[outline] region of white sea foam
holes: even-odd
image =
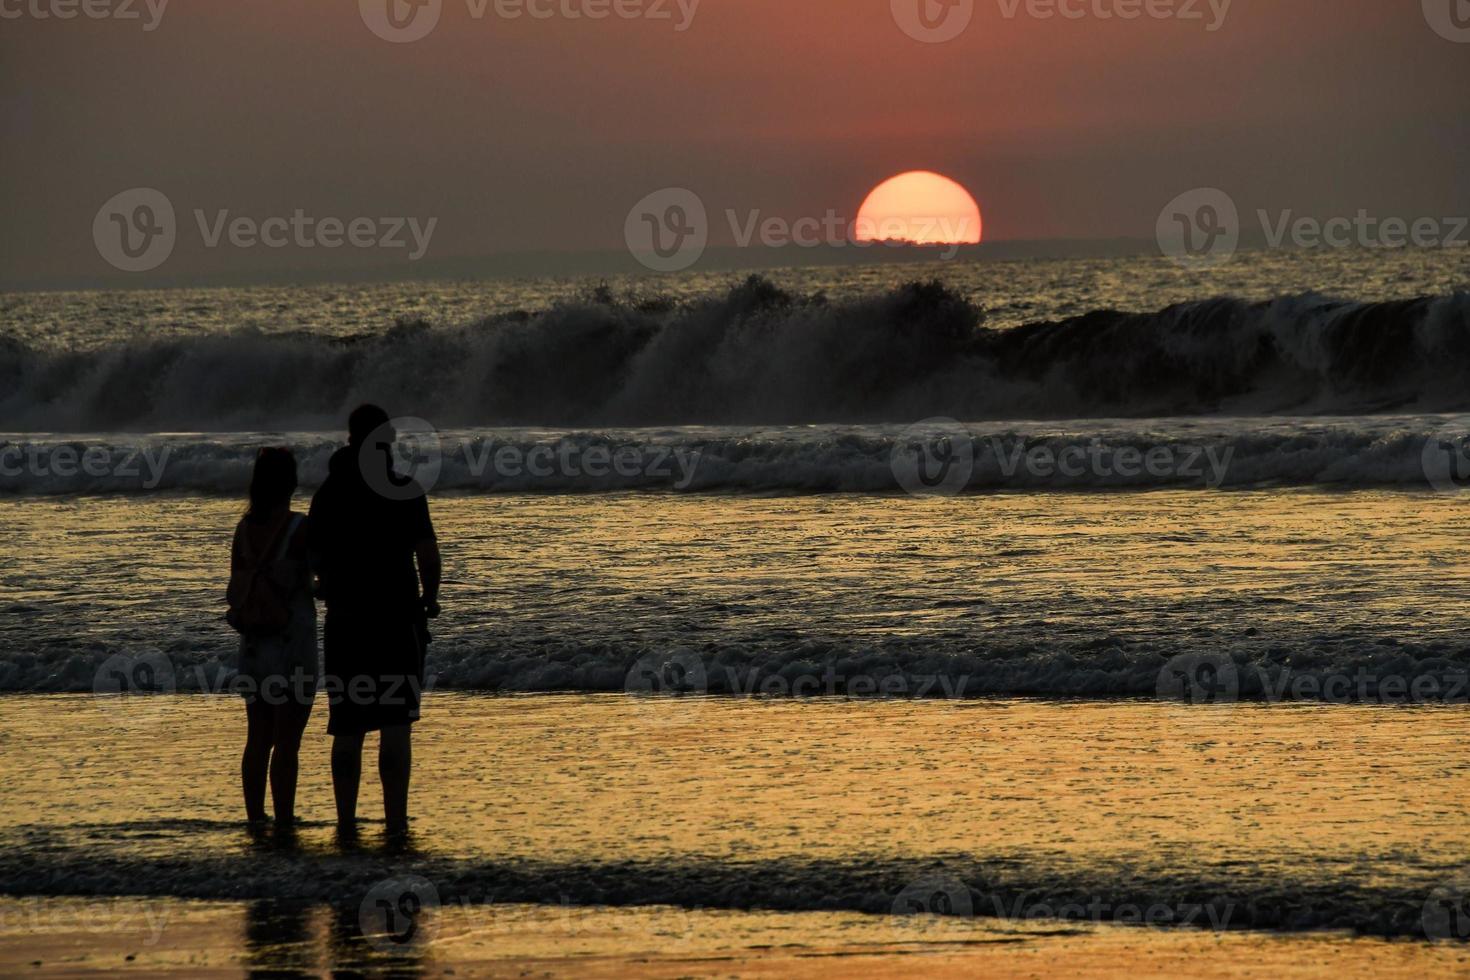
[[[499,638],[488,647],[470,631],[442,635],[429,649],[427,689],[512,693],[653,693],[671,696],[752,697],[873,697],[930,700],[1014,696],[1158,698],[1188,703],[1254,701],[1284,702],[1465,704],[1470,701],[1470,648],[1452,638],[1413,643],[1367,634],[1156,639],[1109,636],[1035,637],[1022,630],[976,638],[879,638],[868,640],[771,635],[766,642],[723,641],[695,647],[571,637]],[[47,645],[0,655],[0,691],[94,692],[105,702],[119,691],[104,681],[136,663],[149,665],[148,688],[136,691],[135,705],[146,708],[150,693],[234,693],[234,653],[226,633],[218,644],[160,647],[107,643]],[[1199,694],[1178,679],[1198,675],[1202,663],[1210,664],[1214,689]]]
[[[896,493],[903,488],[894,453],[922,452],[931,438],[947,436],[967,442],[964,470],[949,489],[973,491],[1254,487],[1262,485],[1431,488],[1434,474],[1425,470],[1439,440],[1470,436],[1470,416],[1385,416],[1331,420],[1286,418],[949,424],[931,419],[917,426],[704,427],[578,431],[542,429],[447,430],[417,445],[418,463],[433,462],[433,492],[480,493],[594,493],[636,490],[717,493]],[[0,435],[0,492],[23,495],[172,492],[242,495],[257,447],[288,444],[297,451],[304,486],[319,486],[338,438],[324,433],[167,435]]]

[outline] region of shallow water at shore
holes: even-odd
[[[513,902],[888,912],[917,898],[921,908],[990,917],[1131,921],[1127,908],[1165,910],[1149,921],[1206,928],[1345,929],[1417,939],[1452,937],[1462,920],[1434,910],[1470,895],[1470,763],[1463,755],[1470,719],[1464,708],[1273,705],[1177,706],[1144,702],[892,701],[433,695],[416,743],[415,836],[408,850],[385,849],[371,826],[360,845],[343,849],[333,837],[322,711],[308,729],[298,810],[307,824],[291,838],[251,836],[239,823],[237,768],[243,711],[228,698],[6,696],[0,722],[7,804],[0,819],[0,893],[286,899],[357,905],[382,882],[405,874],[428,882],[444,904]],[[376,817],[380,797],[368,779],[362,813]]]
[[[2,573],[0,685],[34,692],[1,695],[0,972],[178,971],[225,976],[274,968],[405,973],[819,976],[926,971],[939,975],[1464,975],[1470,926],[1470,714],[1462,699],[1382,691],[1387,678],[1457,682],[1470,668],[1470,634],[1449,615],[1470,579],[1460,498],[1423,492],[1258,490],[1037,493],[948,498],[689,496],[658,494],[436,496],[433,505],[448,560],[447,608],[429,662],[436,683],[416,740],[413,838],[405,847],[384,841],[369,761],[360,841],[341,842],[333,830],[323,700],[307,728],[296,832],[246,831],[237,786],[244,709],[225,689],[234,640],[219,622],[227,535],[240,507],[231,499],[170,494],[0,499],[6,545],[27,560]],[[1202,650],[1231,657],[1243,699],[1197,704],[1159,699],[1168,662]],[[118,902],[164,912],[176,926],[123,963],[116,931],[98,937],[68,924],[79,909],[107,914]],[[90,693],[107,661],[150,650],[168,662],[179,694],[101,695]],[[696,658],[710,696],[642,697],[621,693],[646,656]],[[419,908],[425,938],[406,953],[351,932],[363,910]],[[889,697],[822,697],[826,677],[903,680]],[[1367,689],[1327,704],[1297,681],[1367,677]]]
[[[1204,652],[1232,657],[1239,667],[1243,697],[1278,689],[1291,698],[1294,677],[1349,679],[1348,700],[1389,700],[1355,678],[1427,679],[1431,696],[1401,690],[1400,699],[1463,703],[1470,694],[1470,631],[1449,612],[1465,599],[1470,570],[1464,541],[1470,519],[1458,496],[1428,493],[1259,490],[1238,492],[1046,493],[929,498],[842,496],[759,498],[661,495],[437,497],[431,502],[446,560],[445,615],[435,623],[429,666],[440,688],[498,691],[621,691],[639,659],[684,650],[700,659],[710,692],[794,693],[795,679],[814,677],[818,693],[846,693],[858,679],[895,678],[905,694],[944,692],[936,677],[965,695],[1152,696],[1170,658]],[[222,623],[229,536],[241,506],[227,499],[154,496],[0,499],[0,541],[23,560],[0,571],[0,690],[93,691],[109,658],[154,654],[167,659],[173,688],[223,690],[234,663],[236,638]]]

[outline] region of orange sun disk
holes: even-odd
[[[884,181],[871,191],[860,208],[852,231],[855,242],[903,242],[922,245],[978,244],[982,239],[983,226],[979,207],[970,193],[954,180],[930,171],[910,171]]]

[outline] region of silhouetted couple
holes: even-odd
[[[429,633],[426,620],[438,616],[441,563],[424,489],[394,469],[392,449],[396,434],[384,409],[366,404],[350,414],[348,446],[332,455],[327,478],[313,499],[308,517],[290,510],[297,483],[297,462],[289,449],[260,449],[252,472],[248,509],[234,532],[228,620],[241,634],[238,686],[247,706],[248,734],[242,761],[242,779],[248,820],[263,823],[268,778],[277,824],[292,824],[300,742],[319,686],[327,689],[332,773],[339,830],[348,837],[354,833],[365,734],[380,731],[379,764],[388,834],[407,833],[412,724],[419,719]],[[325,601],[325,671],[318,670],[315,596]]]

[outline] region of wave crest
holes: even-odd
[[[93,350],[48,350],[0,339],[0,416],[10,431],[219,431],[335,428],[351,406],[371,400],[444,426],[616,426],[870,422],[942,416],[975,419],[1418,411],[1457,411],[1470,402],[1470,293],[1382,303],[1352,303],[1310,294],[1254,303],[1228,298],[1178,305],[1150,315],[1100,310],[1067,320],[998,331],[985,326],[985,311],[938,282],[910,284],[864,298],[834,301],[821,294],[800,296],[753,276],[725,294],[687,302],[596,292],[585,300],[445,329],[407,321],[381,335],[348,339],[252,331],[179,339],[137,340]]]

